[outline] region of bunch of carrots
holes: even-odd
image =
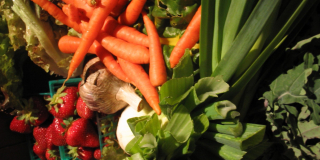
[[[159,104],[159,95],[156,87],[160,86],[167,81],[166,66],[164,61],[160,39],[153,21],[150,20],[144,8],[147,0],[61,0],[64,2],[60,8],[48,0],[32,0],[56,19],[71,28],[82,34],[81,38],[65,35],[59,41],[58,45],[60,50],[64,53],[74,53],[73,57],[70,63],[68,74],[66,81],[71,77],[74,71],[80,64],[88,52],[89,53],[96,54],[110,72],[123,81],[134,84],[138,88],[149,104],[155,111],[158,115],[162,113]],[[184,53],[185,49],[193,47],[199,40],[201,12],[201,5],[185,31],[185,32],[176,45],[173,50],[170,57],[170,64],[171,68],[175,67]],[[142,33],[131,26],[137,21],[141,14],[148,35]],[[149,73],[147,73],[140,64],[149,64]]]

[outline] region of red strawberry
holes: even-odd
[[[52,132],[54,125],[51,124],[47,129],[46,135],[45,136],[47,143],[47,148],[50,149],[50,150],[55,148],[56,147],[52,142],[53,137]]]
[[[46,149],[40,148],[42,147],[38,144],[40,143],[35,142],[37,143],[34,143],[33,148],[33,152],[42,160],[46,160],[45,153],[46,155]]]
[[[101,152],[100,148],[96,148],[98,149],[95,149],[94,154],[94,158],[98,160],[101,159]]]
[[[95,160],[94,155],[94,150],[96,149],[92,148],[84,147],[79,147],[77,151],[78,155],[77,159],[78,158],[82,160]]]
[[[30,98],[30,102],[29,102],[33,107],[32,111],[31,111],[33,116],[31,116],[30,121],[32,125],[37,126],[38,126],[47,120],[49,116],[49,113],[44,100],[43,97],[38,96],[34,96]]]
[[[81,147],[79,146],[86,147],[90,147],[94,148],[99,147],[99,137],[95,126],[89,119],[81,118],[80,118],[74,121],[73,121],[67,131],[66,136],[66,141],[68,145],[76,147]]]
[[[83,101],[81,97],[79,97],[77,101],[76,108],[78,115],[83,118],[89,119],[93,119],[94,117],[94,111],[90,110],[87,106],[85,102]]]
[[[66,141],[66,137],[65,133],[68,126],[69,126],[70,122],[69,121],[71,120],[65,120],[58,118],[54,118],[54,119],[51,125],[53,125],[52,133],[53,139],[52,138],[52,143],[57,146],[62,146],[67,145]],[[71,118],[72,120],[72,117]]]
[[[59,149],[52,149],[54,150],[47,149],[46,152],[45,156],[47,159],[48,160],[56,160],[60,159]]]
[[[25,116],[24,114],[20,116],[15,116],[12,120],[10,124],[10,130],[21,133],[30,133],[32,132],[32,128],[29,122],[30,121],[26,121]]]
[[[46,99],[51,101],[50,102],[48,105],[49,112],[53,115],[58,118],[65,119],[74,115],[75,115],[76,104],[78,97],[78,88],[73,86],[68,87],[64,86],[60,87],[62,88],[59,88],[52,98],[50,98]]]
[[[40,148],[44,150],[47,149],[47,143],[46,136],[47,130],[49,126],[50,125],[42,125],[34,127],[33,131],[33,135],[39,147]]]

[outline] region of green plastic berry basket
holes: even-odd
[[[104,115],[99,113],[96,113],[96,117],[98,132],[100,145],[100,149],[102,152],[103,147],[108,144],[106,143],[108,142],[104,142],[105,137],[111,137],[115,139],[116,139],[116,128],[118,120],[117,115],[115,114]],[[56,93],[57,89],[61,87],[65,80],[66,79],[60,79],[58,80],[53,80],[49,81],[49,85],[50,95],[51,97]],[[59,146],[59,148],[61,160],[70,160],[74,159],[68,154],[69,149],[65,146]],[[66,87],[67,86],[78,86],[79,82],[83,79],[79,78],[70,78],[69,80],[65,82]],[[107,129],[109,131],[108,132],[103,134],[102,131]],[[110,123],[103,123],[107,121]]]
[[[30,160],[41,160],[33,151],[33,146],[35,142],[34,138],[33,138],[32,134],[27,134],[26,136],[28,148],[29,152]]]

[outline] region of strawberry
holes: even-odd
[[[72,122],[66,133],[66,141],[68,145],[76,147],[81,147],[79,146],[85,147],[89,147],[94,148],[99,147],[99,137],[95,126],[90,119],[80,118]]]
[[[80,96],[77,101],[76,107],[77,113],[80,117],[88,119],[93,119],[94,117],[94,111],[90,110],[87,106],[86,104]]]
[[[46,107],[45,101],[44,101],[43,97],[38,96],[34,96],[30,98],[30,105],[34,106],[33,107],[32,111],[31,111],[33,115],[30,119],[31,124],[35,126],[38,126],[43,123],[48,119],[49,115],[49,113]]]
[[[47,159],[48,160],[59,160],[60,159],[60,155],[59,150],[57,147],[56,149],[52,149],[51,151],[51,149],[47,149],[46,152],[45,156]]]
[[[77,151],[77,152],[79,156],[77,158],[81,159],[82,160],[95,160],[94,155],[94,150],[96,149],[92,148],[84,147],[79,147]]]
[[[67,145],[66,141],[66,137],[65,133],[70,123],[69,121],[72,121],[72,117],[71,116],[69,120],[65,120],[58,118],[54,118],[54,119],[51,125],[53,125],[52,133],[53,139],[52,138],[52,143],[57,146],[62,146]]]
[[[22,102],[23,102],[23,106],[22,110],[16,110],[16,115],[13,119],[10,124],[10,129],[17,132],[22,133],[31,133],[32,131],[32,127],[37,126],[38,126],[43,123],[48,119],[49,115],[49,113],[46,108],[44,100],[42,100],[42,98],[38,96],[33,96],[28,99],[28,102],[25,98]]]
[[[54,94],[52,98],[48,98],[47,100],[51,102],[47,105],[47,106],[50,113],[54,116],[58,118],[64,119],[68,119],[67,118],[75,115],[76,104],[78,97],[78,88],[73,86],[65,87],[67,86],[62,86],[62,87],[58,89],[56,93]]]
[[[47,149],[47,143],[46,136],[47,130],[49,126],[50,125],[42,125],[34,127],[33,131],[33,135],[37,143],[39,148],[44,150]]]
[[[54,125],[52,125],[52,122],[47,129],[45,137],[47,145],[47,149],[51,149],[50,150],[55,148],[56,147],[52,142],[53,137],[52,132]]]
[[[95,149],[94,154],[94,158],[98,160],[101,159],[101,152],[100,148],[96,148],[98,149]]]
[[[10,130],[21,133],[30,133],[32,132],[32,128],[29,122],[30,121],[26,121],[25,116],[26,115],[23,115],[19,116],[15,116],[12,120],[10,124]]]
[[[46,155],[46,148],[44,149],[39,145],[40,144],[36,142],[35,144],[34,142],[33,148],[33,152],[42,160],[46,160],[45,153]]]

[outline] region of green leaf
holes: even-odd
[[[142,153],[142,151],[139,145],[139,144],[143,138],[143,136],[141,135],[136,135],[127,145],[125,148],[125,151],[130,154],[132,155],[136,153]]]
[[[275,80],[270,84],[271,91],[267,92],[263,95],[266,98],[273,98],[271,99],[267,99],[269,103],[269,104],[273,104],[275,100],[280,101],[278,102],[284,104],[297,103],[304,104],[307,97],[305,94],[303,87],[307,82],[307,77],[311,74],[312,70],[311,68],[305,69],[304,68],[304,64],[300,64],[300,65],[294,68],[295,69],[288,70],[287,74],[283,74],[281,75]]]
[[[260,34],[265,24],[270,16],[274,11],[277,7],[277,5],[282,1],[278,0],[269,0],[267,1],[259,1],[252,12],[244,25],[235,39],[230,48],[226,53],[224,57],[223,57],[218,65],[214,70],[212,76],[222,75],[224,79],[227,83],[238,67],[238,66],[246,55],[248,53]],[[256,20],[259,19],[259,21]]]
[[[190,136],[191,133],[193,129],[193,123],[188,111],[183,105],[179,105],[176,110],[175,110],[173,115],[166,128],[165,127],[165,131],[169,131],[174,138],[175,138],[177,142],[182,143],[186,142]]]
[[[127,121],[127,122],[132,132],[135,136],[143,134],[144,133],[139,133],[144,130],[145,126],[145,125],[150,118],[150,116],[139,116],[141,117],[137,117],[129,118]]]
[[[311,118],[314,122],[315,124],[320,125],[320,108],[319,104],[318,104],[314,101],[315,100],[309,99],[307,101],[308,106],[310,107],[313,112],[311,114]]]
[[[320,126],[315,124],[313,121],[306,121],[302,122],[298,122],[298,127],[301,133],[304,143],[306,143],[307,140],[316,139],[320,139],[319,132],[320,134]]]
[[[191,90],[190,90],[194,83],[194,79],[193,76],[189,76],[189,77],[178,78],[169,80],[161,86],[160,93],[160,102],[161,100],[163,105],[164,104],[174,105],[182,101],[188,94]]]
[[[214,102],[213,104],[212,104],[206,107],[204,110],[205,115],[207,116],[209,120],[226,119],[229,112],[235,110],[236,110],[236,106],[231,102],[227,100],[223,101]]]
[[[139,144],[140,147],[142,151],[143,155],[143,157],[149,159],[155,157],[156,157],[157,151],[157,142],[155,136],[150,133],[145,133]]]
[[[218,94],[221,94],[228,91],[229,87],[229,85],[223,81],[222,77],[220,76],[216,76],[218,77],[205,77],[200,79],[194,86],[194,88],[190,93],[183,103],[190,112],[197,106],[207,100],[213,97],[218,97]]]
[[[186,50],[184,54],[180,60],[176,67],[173,68],[173,74],[172,79],[177,78],[188,77],[193,75],[193,63],[191,59],[191,50],[187,49]]]
[[[149,133],[153,135],[154,136],[156,136],[158,132],[161,128],[160,124],[160,120],[158,119],[158,115],[154,113],[151,117],[151,118],[147,120],[147,121],[144,125],[143,129],[141,129],[140,134],[145,134]]]
[[[210,61],[212,58],[213,31],[214,25],[214,14],[215,10],[211,8],[213,8],[215,4],[215,1],[211,0],[202,0],[201,3],[201,14],[200,35],[200,40],[199,40],[201,44],[199,50],[201,54],[200,53],[199,60],[200,76],[201,78],[205,77],[209,77],[212,73],[212,62]]]

